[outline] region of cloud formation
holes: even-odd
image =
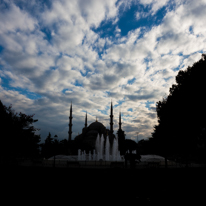
[[[109,0],[102,1],[90,0],[66,1],[67,0],[41,2],[34,0],[27,3],[21,0],[15,1],[4,0],[0,4],[0,99],[7,105],[12,104],[14,109],[28,114],[35,113],[35,117],[40,120],[36,123],[43,141],[50,131],[53,135],[57,134],[60,139],[67,138],[69,109],[72,100],[73,107],[73,138],[79,133],[84,125],[85,112],[88,111],[88,122],[92,123],[96,118],[109,128],[109,111],[111,98],[114,106],[114,131],[118,130],[118,114],[121,109],[123,121],[122,126],[126,133],[126,137],[135,139],[138,131],[139,139],[150,137],[157,120],[154,104],[168,94],[170,88],[175,81],[175,77],[180,69],[185,69],[201,58],[201,53],[206,52],[206,29],[205,25],[206,13],[206,0],[191,1],[177,0],[173,1],[129,0],[125,1]],[[124,36],[122,32],[122,27],[119,23],[127,18],[131,18],[127,21],[132,25],[123,24],[125,29],[129,28]]]

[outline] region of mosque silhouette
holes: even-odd
[[[96,120],[96,121],[87,126],[87,114],[86,112],[85,121],[85,125],[83,129],[82,127],[82,133],[77,135],[74,139],[73,141],[83,149],[92,151],[95,147],[95,143],[98,135],[103,136],[105,141],[107,136],[109,137],[110,145],[112,145],[115,138],[116,138],[114,133],[113,126],[113,106],[111,101],[110,116],[110,129],[108,129],[100,122]],[[122,130],[121,125],[122,125],[121,118],[121,111],[119,114],[119,128],[117,132],[118,142],[120,154],[123,155],[125,154],[124,144],[125,140],[125,132]],[[69,128],[68,135],[68,141],[72,141],[71,136],[72,138],[72,104],[71,104],[70,108],[69,125],[68,123]]]

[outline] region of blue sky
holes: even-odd
[[[14,111],[35,114],[35,118],[39,120],[35,125],[40,131],[42,142],[50,132],[53,137],[56,133],[60,140],[68,137],[69,110],[71,102],[73,106],[73,138],[83,129],[86,110],[88,114],[88,125],[97,119],[109,128],[109,118],[111,99],[114,106],[114,132],[117,133],[119,112],[122,111],[122,127],[125,131],[127,138],[137,140],[138,131],[138,140],[150,137],[157,120],[155,109],[156,102],[168,95],[169,89],[175,82],[175,77],[180,69],[185,69],[201,58],[201,54],[206,52],[206,28],[204,20],[206,16],[206,0],[160,0],[83,0],[69,1],[65,0],[51,1],[44,1],[32,0],[28,2],[21,0],[2,0],[0,4],[0,100],[7,106],[12,104]]]

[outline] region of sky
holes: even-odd
[[[38,133],[41,137],[42,143],[50,132],[52,136],[57,135],[59,140],[68,139],[69,110],[72,101],[73,113],[72,139],[83,130],[86,111],[88,119],[88,125],[97,120],[105,125],[109,129],[110,104],[112,100],[114,115],[114,134],[118,129],[119,111],[122,115],[122,128],[126,134],[126,138],[137,141],[150,138],[154,127],[157,123],[156,102],[160,101],[169,94],[169,89],[175,82],[175,78],[179,70],[183,70],[192,65],[201,58],[201,54],[206,52],[206,0],[94,0],[32,0],[28,1],[22,0],[0,0],[0,99],[5,106],[11,105],[15,112],[22,112],[28,115],[35,114],[33,119],[38,119],[34,126],[40,129]]]

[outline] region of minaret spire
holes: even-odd
[[[119,116],[119,128],[117,132],[118,137],[118,141],[119,147],[120,155],[125,155],[126,148],[125,147],[125,134],[121,127],[122,124],[121,119],[121,111],[120,109]]]
[[[121,124],[122,126],[121,119],[121,111],[119,114],[119,130],[121,130]]]
[[[110,115],[110,133],[113,134],[113,109],[112,102],[111,100],[111,104]]]
[[[69,123],[69,131],[68,132],[69,136],[68,140],[71,141],[72,131],[72,117],[73,119],[72,114],[72,101],[71,103],[70,110]]]
[[[85,122],[85,127],[87,127],[87,113],[86,111]]]

